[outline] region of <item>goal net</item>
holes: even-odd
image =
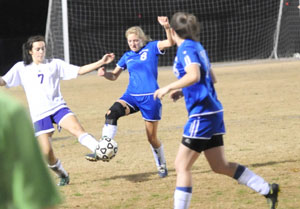
[[[245,1],[235,0],[212,0],[208,1],[190,0],[174,0],[170,1],[154,0],[78,0],[74,1],[66,0],[49,0],[49,6],[46,35],[48,48],[47,56],[61,58],[74,64],[81,65],[96,61],[105,53],[112,52],[116,54],[117,61],[125,51],[129,50],[124,34],[127,28],[136,25],[141,26],[148,35],[154,40],[161,40],[166,38],[164,30],[157,21],[157,16],[166,16],[170,18],[175,12],[182,11],[196,14],[201,24],[200,40],[206,49],[212,62],[230,62],[243,60],[285,57],[290,57],[300,50],[299,42],[300,38],[299,31],[299,12],[296,4],[286,0],[249,0]],[[176,47],[167,50],[166,54],[160,58],[160,65],[171,65],[176,52]]]

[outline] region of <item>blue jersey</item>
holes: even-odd
[[[200,68],[201,77],[200,81],[192,85],[186,87],[182,89],[185,100],[187,110],[190,117],[213,114],[219,112],[223,111],[222,105],[217,98],[217,95],[215,91],[210,72],[211,66],[209,59],[205,50],[201,44],[192,40],[187,39],[178,47],[176,57],[174,62],[173,69],[174,73],[178,79],[182,78],[186,73],[185,68],[191,64],[198,64]]]
[[[158,55],[163,54],[159,49],[157,45],[159,41],[151,41],[137,52],[132,51],[127,51],[121,58],[118,62],[117,65],[123,69],[128,69],[129,75],[129,83],[126,92],[132,95],[142,95],[153,94],[158,88],[157,78],[158,74],[157,70],[158,62]]]

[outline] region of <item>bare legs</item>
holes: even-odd
[[[38,136],[38,140],[43,154],[44,154],[46,159],[48,163],[49,168],[50,168],[61,178],[61,182],[58,184],[61,186],[65,185],[69,183],[69,179],[68,174],[63,167],[60,160],[55,156],[51,142],[52,140],[51,138],[53,134],[53,132],[49,133],[45,133]],[[88,148],[94,152],[98,144],[97,140],[87,133],[85,131],[77,119],[74,115],[68,115],[62,119],[59,125],[63,128],[70,132],[73,135],[77,137],[80,143]]]
[[[224,150],[224,146],[219,146],[204,151],[204,154],[212,170],[216,173],[225,175],[231,177],[235,179],[241,184],[245,185],[257,192],[263,195],[267,195],[270,191],[270,187],[268,183],[261,177],[257,175],[247,168],[241,165],[232,162],[228,162],[225,157]],[[200,154],[188,148],[184,145],[180,144],[178,152],[175,161],[175,165],[177,176],[176,185],[176,189],[174,195],[174,209],[187,209],[189,206],[192,194],[192,179],[191,170],[192,166],[195,162]]]

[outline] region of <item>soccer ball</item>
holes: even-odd
[[[97,156],[102,160],[104,161],[108,161],[115,157],[115,156],[117,153],[118,149],[118,145],[116,141],[112,139],[105,136],[102,138],[99,143],[99,147],[96,151]]]

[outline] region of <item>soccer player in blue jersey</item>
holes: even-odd
[[[158,61],[159,55],[164,54],[163,50],[174,45],[170,35],[170,28],[168,18],[162,16],[158,18],[159,23],[164,27],[167,35],[167,39],[160,41],[151,41],[140,27],[134,26],[128,29],[125,34],[130,50],[125,53],[118,62],[116,68],[111,72],[106,72],[104,68],[99,69],[98,74],[109,80],[115,81],[123,71],[127,69],[129,72],[129,83],[126,91],[109,109],[105,116],[106,120],[102,132],[102,137],[114,138],[117,130],[117,121],[120,117],[140,111],[145,122],[145,126],[148,140],[151,145],[159,175],[161,178],[167,176],[166,159],[165,161],[163,146],[160,140],[158,140],[157,133],[158,122],[161,118],[161,110],[162,106],[160,100],[153,100],[153,95],[158,86],[157,80],[158,72]],[[90,154],[86,155],[87,160],[97,160],[96,155]]]
[[[170,23],[171,27],[171,37],[178,47],[176,56],[173,67],[173,70],[178,80],[156,91],[153,97],[160,99],[169,92],[171,98],[175,101],[184,96],[189,118],[184,128],[182,140],[175,161],[175,166],[177,174],[176,188],[174,195],[174,209],[185,209],[189,207],[190,202],[192,195],[192,181],[191,168],[203,150],[203,152],[212,170],[217,173],[229,176],[237,180],[239,184],[244,184],[260,194],[265,196],[270,204],[270,208],[276,208],[278,200],[279,184],[270,184],[260,177],[244,166],[233,162],[228,162],[225,157],[224,151],[223,136],[225,132],[223,117],[223,109],[222,105],[218,99],[214,86],[216,79],[211,68],[210,62],[206,52],[202,45],[198,42],[199,24],[196,17],[191,14],[179,12],[173,15]]]
[[[35,136],[37,137],[43,153],[47,157],[48,166],[57,174],[60,179],[59,186],[63,186],[69,184],[69,175],[63,167],[60,160],[55,156],[51,142],[52,136],[55,130],[53,124],[57,124],[59,128],[63,128],[78,138],[78,141],[92,151],[94,151],[99,148],[98,141],[91,135],[86,132],[79,122],[76,116],[67,106],[60,91],[60,81],[74,79],[80,76],[97,69],[103,65],[111,62],[114,58],[114,54],[106,54],[99,61],[82,66],[77,66],[69,64],[59,59],[45,59],[46,49],[45,37],[38,35],[29,37],[27,41],[23,45],[23,61],[17,62],[2,78],[0,75],[0,86],[5,86],[8,88],[18,86],[22,86],[26,94],[32,120],[34,124],[35,132]]]

